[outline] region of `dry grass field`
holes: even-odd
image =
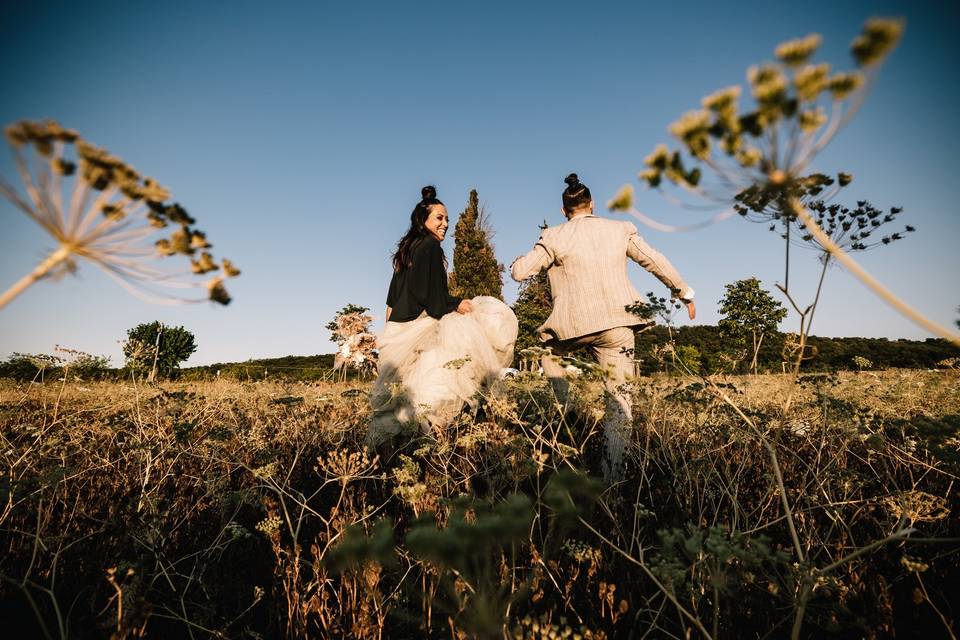
[[[933,629],[936,637],[956,634],[960,538],[957,479],[960,474],[960,376],[957,372],[889,371],[806,376],[796,385],[781,375],[703,379],[662,376],[635,381],[636,432],[624,483],[609,488],[596,481],[603,405],[596,381],[578,381],[573,407],[559,406],[541,379],[529,373],[508,381],[436,439],[412,436],[382,459],[363,447],[367,385],[266,382],[160,383],[0,382],[0,432],[3,472],[0,482],[0,608],[5,624],[31,630],[29,637],[72,638],[340,638],[621,638],[909,637],[919,629]]]

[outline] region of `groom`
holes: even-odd
[[[626,263],[628,257],[649,271],[686,305],[690,320],[695,318],[694,293],[667,258],[646,243],[632,223],[593,216],[594,204],[589,189],[580,182],[575,173],[565,179],[568,186],[563,195],[563,213],[569,222],[545,229],[532,251],[516,259],[510,267],[513,280],[522,281],[547,268],[554,308],[545,323],[538,330],[545,347],[560,355],[585,346],[609,374],[606,384],[606,405],[604,425],[605,451],[603,466],[604,477],[611,482],[619,480],[622,474],[623,456],[632,425],[632,412],[629,395],[623,387],[626,378],[633,374],[634,326],[648,324],[625,308],[641,298],[628,279]],[[568,386],[564,378],[564,369],[550,356],[542,358],[542,367],[561,401],[565,401]]]

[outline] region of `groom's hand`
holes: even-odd
[[[690,300],[689,302],[685,302],[686,307],[688,312],[689,319],[694,321],[696,314],[696,307],[694,301]]]
[[[468,300],[462,300],[457,307],[456,311],[461,314],[466,314],[472,311],[473,307],[472,303]]]

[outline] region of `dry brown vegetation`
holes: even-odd
[[[411,438],[380,459],[362,446],[367,411],[366,386],[318,383],[83,383],[18,384],[0,381],[0,429],[3,469],[0,485],[0,599],[4,619],[32,629],[35,637],[197,638],[612,637],[883,637],[933,624],[940,634],[956,633],[949,585],[958,578],[959,372],[890,372],[805,376],[795,387],[786,376],[731,377],[711,380],[663,376],[636,381],[637,429],[625,483],[608,489],[587,477],[598,465],[602,405],[595,381],[583,380],[573,408],[558,405],[541,379],[529,373],[510,381],[438,439]]]

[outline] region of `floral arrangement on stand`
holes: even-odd
[[[340,374],[341,380],[345,380],[347,372],[351,368],[357,370],[361,378],[374,376],[377,372],[377,364],[378,352],[376,348],[376,336],[370,332],[369,327],[373,320],[372,316],[359,312],[340,314],[335,321],[334,337],[339,347],[334,360],[334,370]]]

